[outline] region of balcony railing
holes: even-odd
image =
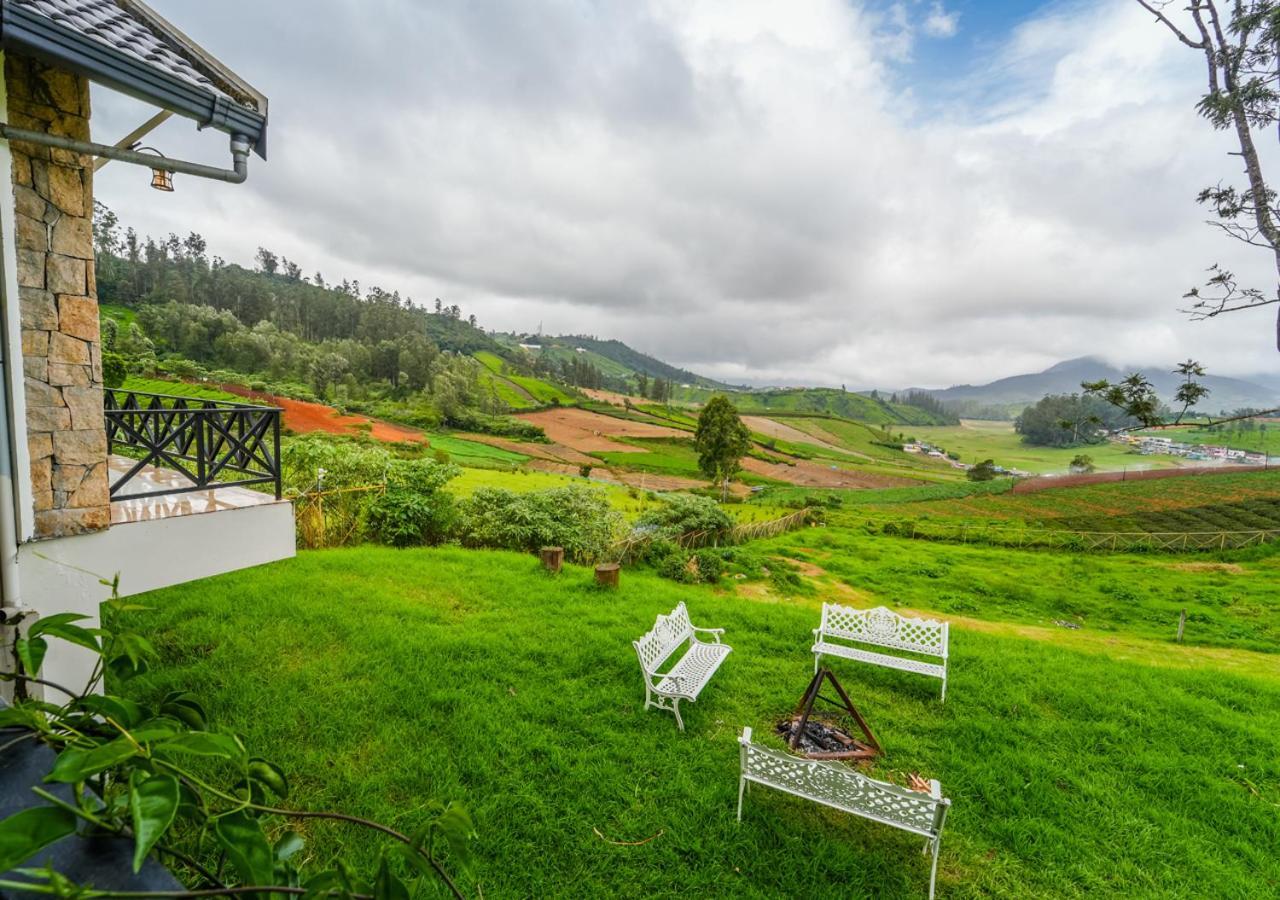
[[[108,453],[119,453],[137,462],[110,484],[111,499],[152,497],[212,488],[266,484],[274,484],[276,500],[281,498],[280,441],[281,412],[278,408],[120,390],[106,389],[104,398]],[[175,472],[189,481],[189,485],[142,491],[125,491],[130,481],[151,466]]]

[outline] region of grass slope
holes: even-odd
[[[1280,497],[1280,470],[1264,471],[1214,474],[1130,482],[1117,482],[1049,490],[1026,494],[975,495],[962,498],[929,498],[894,511],[906,515],[1050,523],[1058,519],[1087,517],[1093,519],[1156,514],[1220,504],[1237,504]]]
[[[125,390],[204,400],[215,400],[239,403],[251,402],[234,394],[200,384],[129,375],[120,389]]]
[[[490,898],[633,896],[731,896],[736,897],[923,896],[929,869],[916,838],[761,788],[750,791],[743,822],[735,822],[739,728],[749,724],[767,742],[774,717],[790,710],[812,671],[808,646],[821,598],[688,588],[628,569],[617,593],[600,593],[579,567],[549,579],[529,556],[492,551],[360,549],[319,552],[149,595],[151,611],[131,614],[161,649],[162,661],[130,690],[142,695],[195,687],[215,720],[285,767],[294,788],[290,803],[373,816],[410,831],[430,798],[457,798],[471,809],[478,827],[478,865],[466,888]],[[936,683],[883,669],[842,664],[839,673],[889,753],[877,774],[917,771],[939,778],[954,804],[942,846],[939,893],[943,897],[1151,897],[1268,896],[1280,883],[1276,805],[1280,800],[1280,683],[1267,655],[1176,646],[1143,638],[1064,631],[1062,641],[1029,638],[1010,625],[977,621],[954,628],[948,701],[938,704]],[[1158,570],[1145,560],[1049,561],[1045,554],[974,553],[835,534],[836,543],[809,551],[845,578],[882,590],[873,600],[933,601],[941,588],[969,597],[977,615],[998,619],[1006,608],[1028,616],[1025,592],[1050,615],[1082,578],[1129,584]],[[643,710],[640,674],[629,643],[681,599],[689,602],[695,623],[725,627],[734,651],[677,733],[670,714]],[[307,825],[308,857],[321,862],[340,850],[370,862],[376,843],[363,833],[318,822]],[[1115,626],[1150,635],[1168,614],[1153,588],[1134,597],[1101,596],[1096,602],[1130,619]],[[1249,593],[1256,619],[1273,634],[1277,613],[1274,594]],[[775,552],[802,553],[819,535],[805,532],[773,544]],[[1234,589],[1197,575],[1181,584],[1225,595]],[[1239,645],[1223,624],[1205,628],[1221,644]],[[1005,558],[1027,557],[1016,572],[1003,572]],[[1244,618],[1219,609],[1226,624]]]

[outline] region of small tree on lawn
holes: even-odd
[[[993,480],[996,476],[994,459],[987,459],[971,467],[966,473],[969,480],[976,482],[985,482]]]
[[[1084,474],[1095,472],[1096,468],[1093,458],[1087,454],[1077,454],[1071,461],[1069,466],[1071,473]]]
[[[695,434],[695,447],[699,456],[699,467],[704,474],[722,487],[722,499],[727,489],[728,480],[740,469],[740,460],[750,447],[749,431],[742,422],[734,405],[725,396],[717,395],[709,401],[700,413]]]

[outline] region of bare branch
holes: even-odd
[[[1157,20],[1163,24],[1183,43],[1192,49],[1206,49],[1204,42],[1194,42],[1165,15],[1162,10],[1158,9],[1146,0],[1136,0],[1140,5],[1154,16]]]

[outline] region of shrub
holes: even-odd
[[[382,542],[398,547],[438,544],[447,536],[454,517],[453,496],[441,489],[447,482],[459,474],[458,467],[425,460],[395,460],[388,469],[386,490],[371,503],[368,513],[369,528],[373,536]]]
[[[518,494],[502,488],[481,488],[461,503],[457,533],[464,546],[493,547],[529,551],[548,545],[563,547],[568,558],[575,561],[592,562],[600,558],[612,543],[622,524],[622,516],[610,506],[604,491],[576,485],[562,488]]]
[[[125,359],[121,354],[113,352],[103,352],[102,357],[102,367],[103,383],[106,388],[119,388],[124,382],[128,374]]]
[[[665,496],[662,504],[643,513],[637,521],[637,525],[652,527],[658,535],[669,538],[676,538],[685,534],[701,532],[722,536],[735,525],[732,519],[715,500],[704,496],[682,493]]]
[[[718,582],[725,569],[725,562],[722,556],[714,550],[704,549],[698,551],[693,555],[696,560],[698,573],[702,581],[713,583]]]
[[[979,482],[984,482],[993,480],[996,476],[994,460],[988,459],[973,466],[967,470],[967,477],[970,481]]]
[[[683,583],[696,583],[699,579],[696,567],[690,567],[691,555],[677,547],[655,561],[655,567],[659,575]]]

